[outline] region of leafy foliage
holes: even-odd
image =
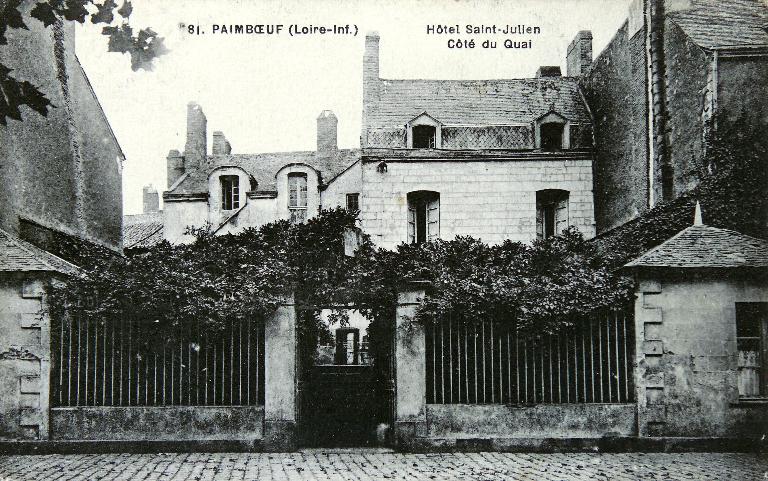
[[[355,214],[339,209],[326,211],[304,224],[293,225],[283,220],[235,235],[213,236],[205,229],[195,230],[196,240],[191,244],[173,246],[165,242],[141,254],[115,259],[104,258],[85,268],[83,276],[69,281],[66,286],[52,286],[50,294],[55,316],[76,315],[95,320],[131,315],[162,339],[193,318],[200,321],[210,332],[218,332],[230,319],[263,319],[279,305],[287,292],[293,291],[301,312],[301,329],[322,334],[317,313],[324,307],[336,307],[336,322],[345,322],[346,305],[355,305],[374,322],[374,330],[392,319],[399,285],[408,280],[428,280],[433,286],[417,313],[416,321],[427,322],[448,314],[474,320],[491,316],[517,323],[519,329],[554,331],[580,313],[629,299],[631,283],[606,269],[592,247],[574,229],[559,237],[529,245],[511,242],[492,247],[469,237],[420,245],[402,245],[395,251],[376,248],[366,236],[355,257],[344,256],[343,232],[356,226]]]
[[[141,29],[134,36],[134,30],[129,24],[129,18],[132,12],[132,6],[130,0],[125,0],[120,8],[114,0],[104,0],[101,4],[91,0],[45,0],[36,2],[29,15],[43,23],[46,28],[62,21],[72,21],[84,24],[88,17],[93,24],[108,24],[102,30],[103,34],[109,36],[108,51],[130,54],[132,70],[145,69],[150,71],[153,67],[152,60],[168,52],[161,37],[150,28]],[[22,121],[21,107],[26,106],[43,116],[47,116],[51,102],[39,88],[27,81],[21,81],[9,75],[11,69],[0,63],[0,124],[7,125],[7,118]],[[9,28],[28,29],[20,9],[23,0],[8,0],[0,14],[0,45],[7,45],[6,33]],[[118,17],[122,20],[118,25],[112,25]]]
[[[727,117],[725,113],[720,114],[708,127],[706,154],[702,163],[701,181],[697,186],[672,201],[659,204],[645,214],[596,238],[595,242],[609,264],[614,267],[618,267],[668,239],[676,233],[692,224],[696,202],[700,202],[704,224],[735,230],[755,237],[768,238],[768,140],[765,136],[766,126],[759,120],[763,117],[758,111]]]

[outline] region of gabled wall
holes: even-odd
[[[8,42],[0,51],[0,60],[12,70],[11,75],[17,79],[29,81],[42,90],[54,105],[46,118],[25,107],[22,108],[23,122],[9,119],[7,126],[0,126],[0,227],[19,233],[19,215],[45,226],[114,248],[120,248],[122,240],[122,204],[121,165],[123,156],[74,51],[74,27],[70,22],[45,28],[41,22],[27,15],[36,2],[27,1],[21,6],[29,30],[11,29],[7,32]]]

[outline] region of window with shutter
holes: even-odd
[[[768,371],[765,367],[765,360],[768,356],[768,303],[736,303],[736,337],[738,356],[738,388],[740,397],[763,397],[768,395]]]
[[[554,189],[541,190],[536,192],[536,234],[538,239],[545,239],[561,233],[569,226],[569,192],[564,190]]]
[[[439,206],[439,193],[430,191],[416,191],[408,194],[408,243],[420,243],[434,240],[439,238],[439,221],[440,217]]]
[[[221,202],[221,210],[231,210],[238,209],[240,204],[239,195],[239,177],[236,175],[220,175],[221,195],[222,193]]]

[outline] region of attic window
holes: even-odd
[[[564,124],[551,122],[549,123],[545,123],[541,125],[541,149],[545,151],[555,151],[563,149],[563,142]]]
[[[220,179],[222,198],[221,206],[222,210],[233,210],[239,208],[239,176],[235,175],[221,175]]]
[[[412,143],[413,148],[436,148],[436,127],[429,125],[417,125],[412,127],[413,142]]]
[[[307,217],[307,207],[308,203],[307,194],[307,175],[304,173],[290,173],[288,176],[288,181],[289,195],[288,199],[289,203],[290,218],[292,223],[303,223]]]

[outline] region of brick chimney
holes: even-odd
[[[593,37],[591,31],[583,30],[578,33],[570,44],[567,51],[567,76],[572,77],[576,77],[580,76],[588,70],[593,60],[592,41]]]
[[[184,158],[178,150],[173,149],[169,151],[167,158],[167,186],[170,187],[180,177],[185,173],[184,162]]]
[[[225,155],[231,153],[231,146],[229,142],[222,131],[213,131],[212,150],[212,155]]]
[[[553,77],[562,77],[560,66],[540,66],[535,74],[536,78]]]
[[[337,152],[337,118],[331,110],[323,110],[317,118],[317,153],[328,155]]]
[[[368,124],[368,114],[373,104],[379,100],[380,83],[379,70],[379,36],[378,32],[371,32],[366,35],[363,62],[363,116],[362,135],[366,135]]]
[[[193,168],[197,168],[206,163],[207,159],[207,119],[200,106],[194,102],[189,102],[187,109],[187,135],[184,153],[184,163],[185,171]]]
[[[143,203],[143,213],[154,213],[159,211],[159,195],[157,191],[152,184],[143,187],[142,191]]]

